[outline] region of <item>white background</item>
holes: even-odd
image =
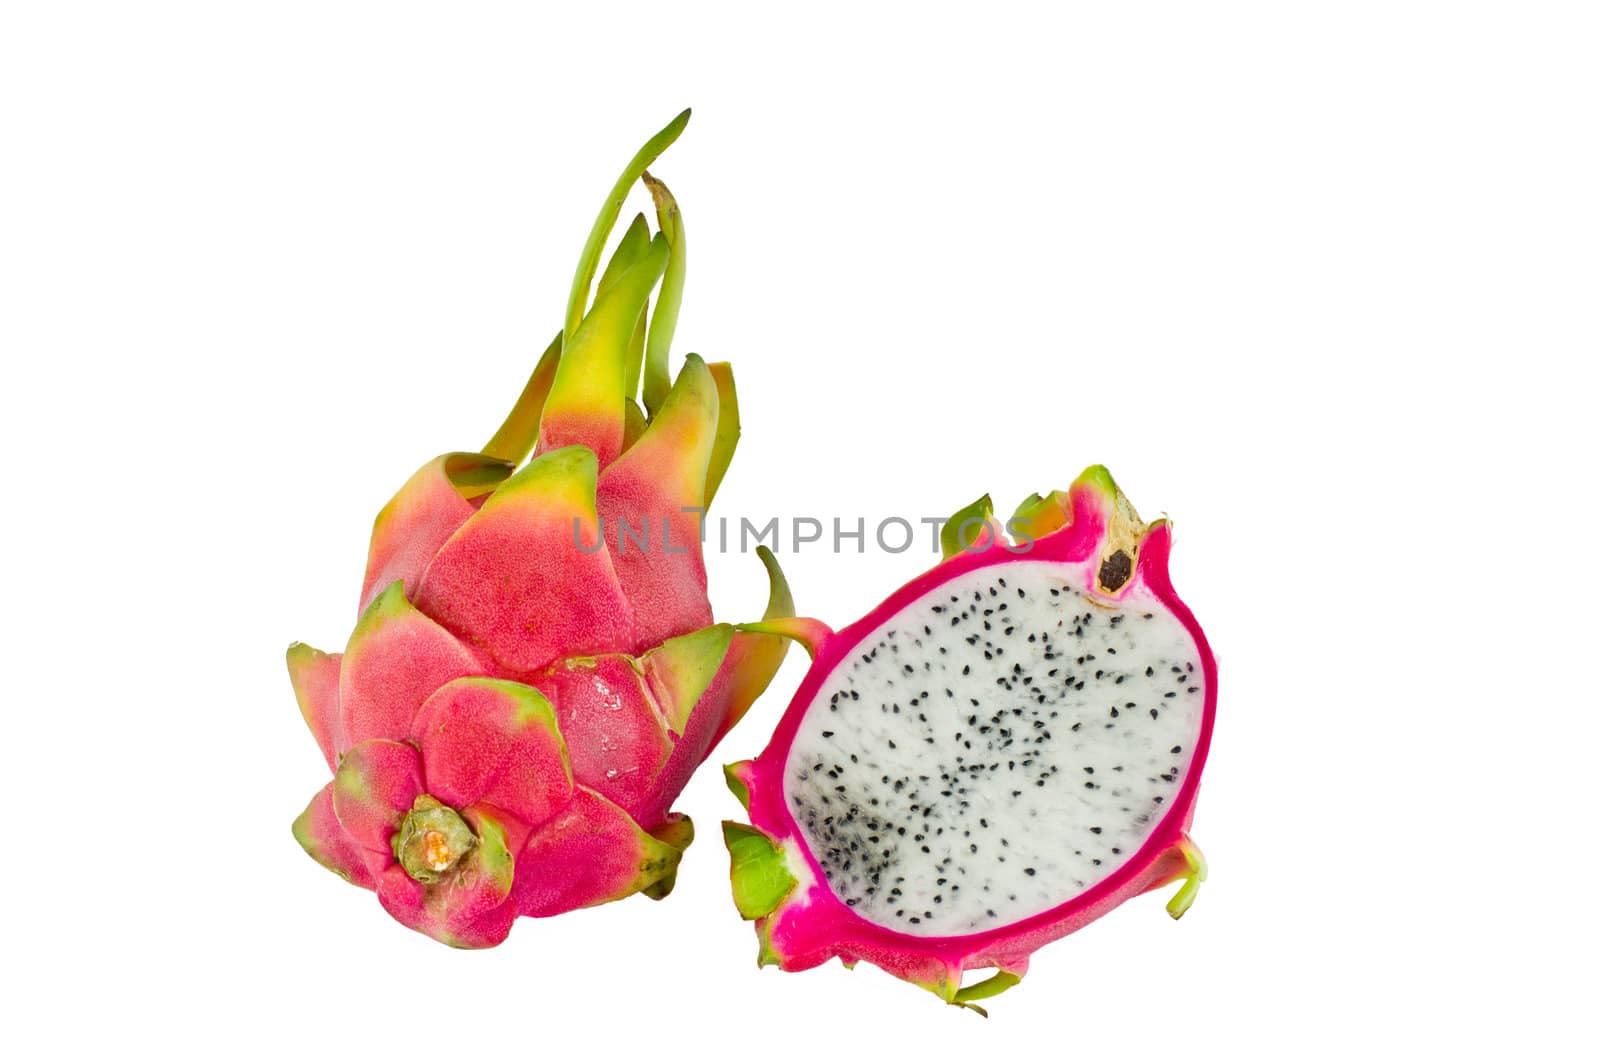
[[[1594,386],[1600,265],[1597,32],[1588,4],[1351,3],[914,7],[606,6],[592,14],[475,4],[7,4],[0,19],[0,425],[6,447],[4,768],[5,1040],[12,1055],[131,1047],[304,1055],[1067,1055],[1577,1055],[1592,1047],[1595,855]],[[680,197],[693,253],[677,348],[736,363],[746,435],[717,507],[731,517],[944,515],[987,489],[1002,509],[1105,461],[1144,514],[1175,517],[1174,577],[1221,658],[1221,713],[1195,829],[1213,876],[1180,924],[1150,895],[1037,955],[1028,979],[980,1020],[871,970],[756,971],[754,934],[732,911],[715,823],[737,808],[709,767],[680,799],[701,826],[675,894],[520,925],[495,952],[457,953],[405,930],[302,854],[287,829],[326,771],[294,708],[281,653],[292,638],[337,650],[350,628],[371,515],[423,459],[485,442],[560,319],[576,254],[607,186],[638,144],[688,103],[696,117],[655,170]],[[931,554],[788,552],[781,553],[803,610],[842,625],[933,561]],[[798,654],[713,763],[758,752],[804,668]],[[753,616],[765,590],[753,556],[711,559],[719,614]]]

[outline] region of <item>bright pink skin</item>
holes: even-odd
[[[305,813],[295,822],[294,833],[301,844],[314,859],[358,886],[371,890],[376,887],[376,877],[362,848],[343,829],[334,810],[333,785],[331,781],[314,796]]]
[[[339,686],[342,655],[322,652],[303,644],[296,644],[289,649],[287,661],[303,717],[331,771],[337,768],[336,742],[340,739]]]
[[[991,967],[1021,975],[1031,952],[1090,923],[1129,898],[1191,874],[1183,848],[1215,719],[1216,664],[1204,635],[1187,606],[1176,595],[1169,577],[1170,528],[1163,522],[1151,526],[1139,545],[1135,574],[1117,594],[1098,594],[1115,599],[1142,584],[1179,618],[1200,650],[1206,687],[1202,729],[1186,779],[1169,804],[1170,809],[1143,847],[1115,873],[1078,897],[1034,917],[988,932],[953,937],[921,937],[894,932],[856,915],[826,888],[822,870],[785,804],[783,785],[788,756],[802,719],[829,674],[886,621],[941,584],[967,572],[1020,560],[1046,560],[1081,566],[1080,588],[1092,585],[1115,499],[1083,479],[1071,489],[1070,524],[1033,542],[1028,552],[1014,553],[1001,546],[957,554],[904,586],[862,619],[834,634],[815,622],[800,634],[813,650],[814,662],[765,751],[757,759],[729,768],[748,789],[750,822],[773,840],[792,841],[804,857],[815,882],[801,893],[799,889],[757,924],[774,959],[788,972],[811,968],[836,956],[850,963],[862,959],[951,998],[964,970]]]
[[[342,755],[361,742],[376,738],[402,738],[409,732],[411,720],[428,696],[450,679],[487,673],[484,660],[442,627],[405,601],[396,584],[365,613],[342,659],[339,684],[339,724],[335,731],[335,749]]]
[[[703,507],[707,468],[715,439],[719,408],[716,382],[705,363],[690,356],[676,386],[643,437],[599,476],[596,500],[619,581],[634,607],[636,647],[642,649],[711,624],[698,515],[690,509]],[[649,548],[641,548],[626,530],[648,535]]]
[[[565,656],[630,649],[635,641],[632,606],[616,577],[609,549],[601,546],[594,513],[595,458],[587,449],[573,448],[545,453],[505,483],[441,547],[425,569],[416,597],[418,607],[484,650],[509,672],[534,672]]]
[[[479,453],[446,453],[418,469],[376,517],[360,595],[360,620],[341,655],[291,645],[287,661],[303,717],[334,776],[294,823],[295,838],[317,862],[376,894],[396,920],[455,946],[498,944],[518,915],[547,916],[632,895],[665,896],[694,829],[669,807],[693,771],[768,684],[783,659],[784,639],[713,623],[695,510],[708,506],[738,443],[739,417],[731,370],[690,354],[674,382],[666,367],[683,288],[683,225],[675,200],[645,169],[683,131],[686,110],[636,153],[607,197],[580,258],[561,331],[544,353],[504,422]],[[660,229],[653,238],[642,214],[629,226],[602,273],[599,260],[629,185],[642,178],[650,188]],[[771,587],[766,619],[793,617],[793,602],[771,553],[762,551]],[[619,521],[650,534],[650,547],[618,545]]]
[[[781,661],[782,642],[770,636],[736,632],[715,677],[701,698],[714,703],[728,705],[725,711],[698,711],[691,714],[684,732],[679,738],[672,756],[663,768],[652,796],[640,809],[640,820],[660,821],[667,813],[676,793],[682,790],[694,772],[760,694]]]
[[[424,570],[443,544],[477,509],[481,497],[468,500],[451,478],[503,479],[510,471],[504,464],[472,454],[446,454],[422,467],[379,514],[374,527],[358,613],[363,613],[378,593],[398,580],[404,582],[408,596],[413,598]]]
[[[494,945],[504,938],[517,914],[548,915],[621,897],[652,882],[675,865],[678,851],[650,839],[620,807],[574,783],[554,712],[532,688],[511,682],[470,677],[445,684],[416,713],[408,740],[371,739],[355,747],[342,759],[335,780],[317,796],[296,829],[315,857],[357,885],[377,890],[383,906],[407,925],[459,946]],[[472,872],[434,886],[414,880],[397,861],[392,843],[407,813],[423,794],[455,810],[479,832],[487,819],[505,840],[507,862],[502,873]]]
[[[655,794],[660,773],[673,753],[675,741],[644,686],[643,678],[629,656],[605,655],[589,660],[568,661],[532,681],[555,706],[562,733],[567,737],[573,773],[584,784],[609,799],[649,827],[657,823],[644,809]]]
[[[443,469],[461,456],[437,459],[418,472],[378,519],[364,596],[371,596],[343,655],[293,645],[288,664],[304,718],[337,780],[319,792],[295,826],[295,834],[314,859],[359,886],[376,890],[384,908],[406,925],[457,946],[490,946],[504,939],[516,915],[547,916],[668,884],[690,831],[676,828],[669,806],[718,740],[759,695],[781,661],[781,641],[765,634],[732,634],[722,655],[703,660],[711,681],[680,703],[673,682],[653,680],[655,651],[633,658],[635,605],[613,573],[607,548],[586,552],[573,543],[572,518],[588,521],[593,547],[596,461],[586,449],[544,453],[488,496],[467,501]],[[507,870],[467,886],[418,883],[396,862],[390,841],[419,794],[433,798],[469,822],[486,821],[507,844]],[[664,629],[709,613],[696,539],[694,554],[673,575],[696,594],[676,607]],[[415,575],[421,588],[397,581],[373,592],[373,571]],[[704,481],[704,451],[689,453],[691,481]],[[651,518],[661,519],[660,504],[678,505],[676,494],[659,494]],[[664,449],[647,455],[669,473],[671,453]],[[528,724],[529,710],[549,716],[544,728]],[[492,476],[495,461],[466,462]]]
[[[651,857],[650,846],[633,821],[620,807],[581,787],[564,808],[529,839],[519,861],[514,894],[521,916],[546,917],[608,901],[640,875],[640,865]]]
[[[431,697],[413,720],[412,739],[419,745],[429,793],[447,804],[462,807],[484,802],[512,810],[524,822],[533,826],[545,821],[573,797],[573,779],[563,736],[556,724],[552,708],[529,695],[529,703],[518,703],[513,695],[527,692],[526,686],[500,681],[479,680],[450,682]]]

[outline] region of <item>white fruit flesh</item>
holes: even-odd
[[[952,578],[882,624],[827,676],[797,732],[785,767],[785,802],[834,893],[863,918],[894,931],[924,937],[963,935],[1003,927],[1054,908],[1088,890],[1136,855],[1173,804],[1188,770],[1202,723],[1205,689],[1199,649],[1180,620],[1139,584],[1114,604],[1074,587],[1088,580],[1082,568],[1021,559]]]

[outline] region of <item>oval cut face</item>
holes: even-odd
[[[1181,620],[1139,583],[1114,602],[1076,588],[1093,576],[1081,566],[1021,559],[970,571],[941,584],[870,632],[823,681],[792,742],[784,770],[784,802],[830,889],[862,918],[892,931],[926,937],[971,934],[1004,927],[1060,906],[1092,888],[1135,857],[1173,805],[1188,773],[1203,723],[1206,692],[1201,651]]]

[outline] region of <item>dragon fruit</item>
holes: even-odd
[[[1066,491],[1031,497],[1002,528],[986,496],[944,524],[944,560],[837,634],[813,619],[785,619],[752,626],[802,641],[814,662],[767,748],[758,758],[727,767],[728,780],[754,825],[724,822],[736,907],[757,926],[760,962],[796,972],[838,956],[848,966],[865,959],[956,1004],[970,1006],[1019,982],[1035,949],[1082,927],[1132,896],[1182,879],[1167,908],[1174,919],[1188,910],[1207,869],[1187,834],[1212,728],[1216,693],[1215,663],[1204,636],[1167,576],[1171,529],[1165,521],[1144,524],[1105,470],[1095,466]],[[991,977],[963,986],[963,971],[996,968]]]
[[[294,824],[293,833],[311,857],[352,883],[376,891],[382,906],[401,923],[455,946],[483,948],[503,941],[517,915],[547,916],[643,892],[658,899],[670,891],[693,825],[670,807],[692,772],[769,683],[787,647],[783,638],[712,622],[698,522],[728,467],[740,430],[730,368],[691,355],[673,382],[667,358],[682,291],[685,246],[681,218],[671,193],[644,170],[685,127],[687,111],[641,149],[612,189],[580,259],[565,322],[504,423],[481,453],[450,453],[425,464],[380,512],[375,522],[355,630],[341,655],[292,644],[287,665],[303,715],[334,775]],[[652,238],[642,214],[625,230],[586,307],[601,253],[629,188],[642,177],[653,198],[661,231]],[[792,601],[775,559],[762,550],[770,582],[768,618],[793,616]],[[651,313],[646,305],[658,282],[662,291]]]

